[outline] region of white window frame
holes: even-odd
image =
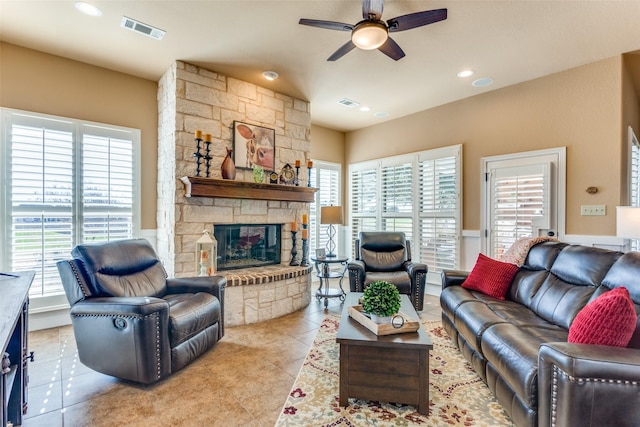
[[[0,108],[2,142],[0,146],[0,164],[2,168],[1,177],[3,183],[11,182],[11,158],[10,154],[11,130],[13,123],[26,119],[35,123],[39,120],[45,124],[54,121],[62,121],[70,124],[72,135],[73,153],[73,214],[74,222],[72,226],[74,230],[73,245],[81,243],[82,235],[82,203],[79,199],[82,168],[82,150],[83,128],[89,127],[103,136],[112,133],[110,137],[116,137],[123,132],[129,135],[132,142],[133,170],[132,229],[132,237],[137,237],[140,233],[140,225],[141,209],[140,170],[141,158],[140,154],[141,134],[140,130],[125,127],[38,113],[6,108]],[[69,307],[63,291],[45,295],[30,295],[30,312],[42,312]],[[0,228],[0,237],[3,242],[8,242],[12,218],[11,197],[10,186],[6,184],[0,188],[0,217],[2,221]],[[6,249],[4,245],[0,245],[0,271],[7,271],[11,269],[10,250]]]
[[[481,189],[481,252],[487,256],[491,256],[489,233],[491,233],[490,218],[490,206],[488,184],[489,164],[495,162],[511,162],[514,166],[520,164],[524,165],[529,163],[529,161],[539,157],[554,156],[557,162],[557,166],[551,186],[551,194],[550,203],[554,204],[556,218],[554,231],[556,239],[563,240],[565,235],[566,190],[566,147],[560,147],[558,148],[546,149],[487,157],[481,159],[482,164]]]
[[[325,247],[323,246],[318,247],[319,235],[326,234],[329,226],[320,224],[321,216],[322,199],[325,199],[323,190],[320,179],[322,169],[337,173],[338,180],[337,187],[337,195],[334,197],[329,197],[333,205],[337,206],[342,204],[343,179],[342,170],[342,165],[338,163],[323,161],[313,159],[314,170],[312,170],[315,180],[311,182],[311,186],[318,189],[314,197],[314,201],[310,207],[310,216],[314,216],[310,220],[310,256],[314,258],[316,249]],[[338,254],[343,254],[343,233],[338,231],[334,238]],[[337,226],[338,230],[343,227]]]
[[[629,185],[628,194],[628,198],[629,206],[640,207],[640,143],[632,127],[628,126],[628,181]],[[629,239],[630,250],[635,251],[640,251],[640,239]],[[635,156],[639,159],[634,165],[633,158]]]
[[[353,224],[354,218],[370,218],[375,217],[375,230],[381,230],[383,219],[391,217],[406,217],[412,220],[411,244],[412,254],[412,260],[416,262],[424,262],[421,258],[420,219],[425,217],[424,213],[420,212],[419,195],[419,180],[420,162],[426,160],[432,160],[440,158],[455,157],[456,165],[456,206],[455,210],[456,232],[455,269],[460,269],[461,253],[462,211],[462,144],[407,154],[382,158],[374,160],[355,163],[349,165],[348,187],[349,197],[348,221],[352,231],[352,239],[356,238],[356,230]],[[396,216],[389,213],[383,213],[381,204],[382,198],[382,187],[381,176],[383,167],[406,164],[412,163],[412,191],[415,203],[413,204],[411,213],[403,213]],[[353,174],[362,171],[376,171],[376,198],[377,204],[375,213],[354,213],[351,207],[351,202],[354,196],[353,179]],[[427,282],[431,284],[440,284],[440,269],[428,264],[429,271],[427,277]]]

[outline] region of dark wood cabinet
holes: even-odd
[[[2,427],[6,427],[8,422],[12,423],[14,426],[22,424],[22,417],[27,408],[27,385],[28,381],[27,364],[29,359],[33,359],[33,355],[28,353],[28,321],[29,289],[34,278],[35,272],[27,272],[14,274],[0,273],[0,344],[2,361],[0,379],[0,418],[2,422]]]

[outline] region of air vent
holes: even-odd
[[[151,26],[127,17],[123,16],[121,27],[140,33],[153,38],[157,40],[161,40],[165,35],[165,31]]]
[[[358,104],[360,103],[344,98],[338,101],[337,102],[337,103],[347,107],[352,108],[356,107],[361,104]]]

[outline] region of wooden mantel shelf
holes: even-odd
[[[256,183],[252,182],[196,177],[185,177],[180,178],[185,186],[185,197],[211,197],[224,198],[247,199],[269,200],[284,201],[305,202],[309,203],[314,201],[316,188],[273,184]]]

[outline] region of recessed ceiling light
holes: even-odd
[[[376,112],[372,115],[377,118],[385,118],[389,116],[389,113],[385,112]]]
[[[80,1],[81,2],[76,2],[75,5],[76,9],[85,14],[92,16],[101,16],[102,14],[101,10],[95,6],[92,5],[88,3]]]
[[[370,107],[366,106],[361,106],[359,110],[363,112],[367,112],[370,111]]]
[[[458,78],[459,77],[462,78],[469,77],[475,74],[476,73],[472,70],[463,70],[457,73]]]
[[[265,71],[262,73],[265,79],[272,81],[278,78],[279,76],[279,74],[277,72],[273,71]]]
[[[481,78],[473,81],[472,84],[475,87],[483,87],[491,85],[494,81],[492,78],[487,77],[485,78]]]

